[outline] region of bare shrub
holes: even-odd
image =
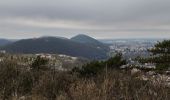
[[[118,100],[122,99],[129,100],[153,100],[151,99],[158,100],[168,100],[170,97],[170,89],[163,86],[156,87],[148,81],[144,81],[139,79],[135,76],[132,76],[125,72],[122,72],[118,70],[113,70],[107,73],[108,74],[107,77],[102,76],[104,75],[100,75],[95,79],[88,79],[80,80],[75,83],[72,84],[70,88],[70,90],[74,99],[75,100],[86,100],[90,99],[95,100]]]
[[[58,96],[63,93],[69,94],[67,93],[70,87],[70,85],[73,81],[72,77],[71,76],[64,72],[49,72],[51,71],[44,73],[44,75],[40,78],[39,83],[34,89],[33,92],[37,94],[38,95],[39,95],[51,100],[55,100],[57,97]]]
[[[15,96],[16,88],[15,88],[17,85],[17,78],[19,74],[19,71],[18,71],[16,62],[12,61],[8,61],[10,62],[1,62],[0,65],[0,98],[4,100],[7,99],[11,98],[14,94]]]
[[[154,83],[149,80],[145,81],[139,78],[140,74],[136,74],[132,75],[130,71],[126,70],[114,69],[110,69],[104,68],[100,73],[96,73],[95,77],[81,77],[75,72],[65,72],[47,69],[45,70],[24,70],[19,67],[15,61],[9,61],[5,62],[1,62],[0,65],[0,100],[170,100],[170,88],[165,86],[161,83],[157,82]]]

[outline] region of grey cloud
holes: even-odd
[[[87,33],[90,35],[97,37],[103,37],[104,34],[108,37],[112,36],[112,37],[116,36],[123,37],[129,37],[129,32],[133,33],[133,36],[141,36],[137,34],[151,34],[145,36],[163,36],[161,35],[156,35],[164,33],[166,37],[168,32],[170,33],[169,26],[170,28],[170,15],[169,11],[170,7],[170,0],[11,0],[0,0],[0,34],[6,33],[11,34],[21,34],[26,32],[30,34],[26,37],[36,36],[36,35],[32,33],[38,33],[37,36],[42,35],[50,34],[51,35],[61,35],[63,34],[67,36],[72,36],[75,32],[80,33]],[[62,27],[58,25],[60,21],[65,21]],[[36,22],[31,24],[27,21],[31,21]],[[15,24],[12,20],[16,20]],[[17,21],[19,18],[21,22]],[[4,21],[8,19],[8,21]]]

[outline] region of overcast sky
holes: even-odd
[[[170,0],[0,0],[0,38],[29,38],[43,36],[56,36],[71,37],[77,34],[86,34],[96,38],[157,38],[170,38]]]

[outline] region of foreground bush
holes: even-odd
[[[106,68],[110,70],[116,69],[120,69],[120,65],[121,66],[126,64],[126,60],[123,59],[122,54],[117,54],[113,57],[112,57],[105,61],[93,61],[84,65],[83,65],[81,69],[79,68],[75,68],[71,71],[79,73],[79,75],[81,75],[83,77],[96,77],[96,75],[102,73],[104,70]]]
[[[31,70],[25,70],[21,67],[23,66],[18,66],[16,62],[10,61],[6,62],[1,62],[0,65],[0,100],[21,100],[19,99],[26,100],[169,100],[170,98],[170,88],[158,83],[156,84],[151,83],[153,82],[140,80],[139,76],[137,75],[131,75],[129,71],[125,71],[117,69],[108,69],[104,68],[101,72],[96,74],[95,77],[80,77],[78,76],[80,75],[75,72],[64,72],[47,69],[45,70],[41,70],[41,69],[37,71]]]
[[[74,78],[72,77],[68,74],[64,72],[54,72],[56,73],[50,72],[48,72],[44,74],[39,80],[39,84],[37,84],[33,90],[33,91],[36,95],[44,97],[48,99],[53,99],[58,98],[56,97],[63,93],[70,94],[68,93],[69,91],[70,85],[73,81],[74,83]]]
[[[15,93],[17,88],[16,89],[17,85],[17,81],[19,72],[17,69],[17,64],[15,62],[11,62],[7,63],[8,62],[2,62],[0,66],[0,97],[3,99],[9,99],[12,95],[16,95],[13,93]]]
[[[168,100],[170,97],[170,89],[159,85],[155,86],[151,83],[148,81],[143,81],[136,78],[138,77],[130,76],[128,73],[116,71],[112,71],[107,73],[107,76],[103,75],[99,75],[97,78],[93,79],[82,79],[72,84],[70,88],[71,94],[75,100]]]

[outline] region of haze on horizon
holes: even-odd
[[[0,0],[0,38],[11,38],[13,39],[28,38],[44,36],[60,36],[69,38],[75,35],[80,34],[85,34],[97,38],[102,39],[107,38],[111,39],[112,38],[170,38],[170,15],[169,11],[170,7],[170,0]]]

